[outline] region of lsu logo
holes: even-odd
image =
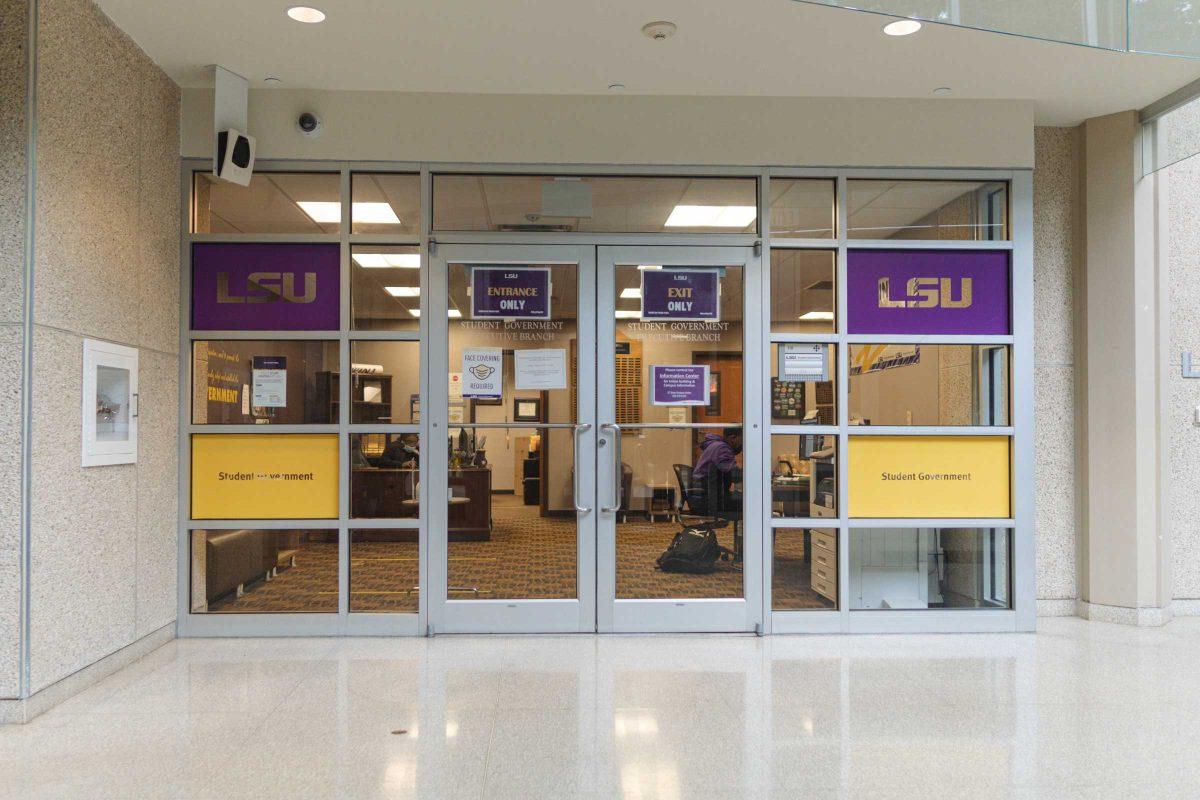
[[[901,298],[892,298],[889,279],[884,277],[878,280],[878,308],[928,308],[961,309],[971,308],[973,301],[972,278],[961,278],[958,299],[954,298],[954,278],[912,278],[907,283],[905,296]]]
[[[231,304],[284,302],[299,304],[307,304],[316,301],[316,273],[303,273],[303,293],[296,293],[296,273],[262,272],[251,273],[246,279],[245,294],[231,294],[229,272],[220,272],[217,276],[217,303],[222,304]]]

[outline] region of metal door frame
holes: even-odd
[[[448,270],[451,263],[494,264],[576,264],[578,294],[576,368],[578,384],[576,422],[548,426],[552,428],[574,429],[577,542],[577,595],[575,599],[448,599],[448,571],[447,504],[435,501],[448,493],[448,452],[440,444],[451,428],[448,418],[449,385],[445,378],[429,381],[430,439],[423,452],[427,453],[430,489],[426,515],[428,527],[427,591],[430,633],[500,633],[589,632],[595,631],[595,503],[582,498],[595,497],[595,332],[596,328],[595,279],[595,247],[587,245],[548,245],[492,244],[484,245],[439,245],[430,260],[428,305],[430,375],[446,376],[453,370],[449,361]],[[516,422],[507,427],[541,427]],[[468,423],[452,427],[478,427]]]
[[[762,518],[754,511],[760,507],[763,482],[761,421],[762,395],[762,340],[755,325],[748,324],[758,303],[762,269],[759,248],[749,247],[652,245],[648,246],[599,246],[597,264],[599,320],[607,320],[598,327],[598,406],[597,477],[600,488],[597,497],[597,627],[600,632],[740,632],[761,630],[763,618],[761,544]],[[686,266],[742,266],[743,283],[743,419],[744,433],[743,594],[741,598],[705,599],[618,599],[616,595],[616,512],[612,510],[619,506],[619,459],[622,430],[662,428],[683,429],[713,426],[691,423],[686,425],[650,424],[616,426],[614,373],[615,369],[615,269],[618,264],[654,264]]]

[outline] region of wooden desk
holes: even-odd
[[[786,483],[777,483],[772,480],[772,504],[782,504],[782,518],[798,518],[808,517],[810,512],[809,492],[809,480],[806,476],[798,480],[794,479]]]
[[[360,467],[352,469],[351,482],[351,516],[359,518],[416,518],[419,514],[419,501],[416,490],[419,478],[417,470],[405,468],[381,468]],[[484,541],[490,539],[491,525],[491,472],[489,468],[469,467],[449,472],[449,483],[453,497],[448,499],[448,537],[450,541]]]

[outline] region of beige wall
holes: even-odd
[[[1193,364],[1200,363],[1200,187],[1200,158],[1192,156],[1161,172],[1167,181],[1169,238],[1167,256],[1169,295],[1169,343],[1165,373],[1168,398],[1167,436],[1172,489],[1166,512],[1172,543],[1172,567],[1175,599],[1191,601],[1194,614],[1200,609],[1200,451],[1200,426],[1195,418],[1200,404],[1200,380],[1183,378],[1178,364],[1181,352],[1193,352]],[[1194,102],[1175,113],[1170,126],[1173,136],[1170,148],[1179,153],[1200,153],[1200,103]]]
[[[26,179],[27,158],[26,107],[27,82],[27,0],[0,0],[0,699],[18,697],[19,687],[21,574],[21,511],[22,379]]]
[[[1034,226],[1035,489],[1037,594],[1041,613],[1074,613],[1074,600],[1077,596],[1076,539],[1077,523],[1075,473],[1075,338],[1073,333],[1075,277],[1080,264],[1080,131],[1076,128],[1039,128],[1035,129],[1036,161],[1033,184]]]
[[[40,0],[38,41],[38,114],[33,352],[34,363],[30,545],[30,692],[35,692],[175,621],[176,598],[179,249],[178,88],[87,0]],[[137,465],[80,468],[82,341],[87,336],[138,347],[140,362],[139,452]]]
[[[273,158],[518,163],[661,164],[985,167],[1028,167],[1033,164],[1033,103],[1021,101],[807,98],[419,94],[290,90],[251,91],[248,128],[258,141],[258,158]],[[212,92],[204,89],[184,92],[183,155],[212,157]],[[295,119],[303,111],[319,112],[325,122],[325,134],[312,140],[296,132]]]

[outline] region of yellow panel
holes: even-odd
[[[849,450],[849,516],[861,518],[1006,518],[1011,516],[1010,493],[1010,441],[1006,436],[851,436]]]
[[[338,438],[336,434],[197,434],[192,437],[192,517],[198,519],[318,519],[338,517]]]

